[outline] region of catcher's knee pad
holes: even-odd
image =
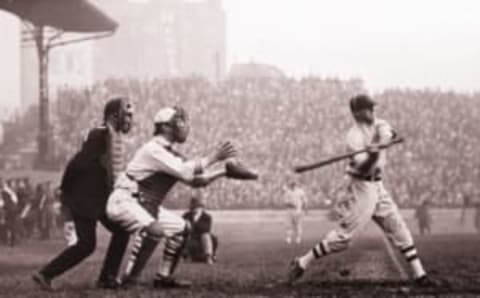
[[[190,234],[192,229],[190,224],[189,222],[185,220],[185,223],[184,228],[182,231],[178,232],[167,238],[167,242],[172,242],[170,241],[176,242],[183,246]]]

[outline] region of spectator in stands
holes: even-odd
[[[19,216],[20,224],[22,227],[22,233],[24,237],[28,239],[32,237],[34,233],[36,222],[37,215],[33,207],[34,199],[35,195],[30,182],[29,178],[22,178],[22,187],[18,195],[21,202],[22,202]]]
[[[7,243],[6,222],[5,201],[2,195],[0,195],[0,242],[1,244],[5,244]]]
[[[128,146],[130,154],[151,135],[149,119],[153,117],[152,113],[164,105],[177,104],[183,106],[193,114],[192,125],[200,128],[192,135],[193,149],[198,140],[209,142],[227,138],[245,146],[242,150],[252,164],[261,164],[266,172],[286,173],[286,160],[290,165],[317,160],[319,156],[327,156],[344,149],[339,136],[347,124],[342,121],[347,112],[341,99],[366,90],[361,79],[343,80],[332,78],[307,77],[300,79],[231,79],[213,84],[202,78],[162,79],[148,80],[112,79],[98,83],[87,90],[67,89],[60,92],[59,99],[52,105],[52,121],[55,151],[59,165],[63,165],[80,145],[87,131],[75,133],[78,127],[91,127],[96,114],[100,113],[107,93],[128,93],[136,104],[138,117]],[[477,121],[480,110],[480,93],[445,92],[437,90],[402,89],[396,88],[383,91],[376,96],[382,107],[382,112],[411,142],[402,150],[396,151],[391,168],[387,169],[386,175],[395,187],[394,194],[401,207],[416,207],[418,197],[436,198],[431,202],[438,206],[457,207],[462,206],[462,197],[457,193],[471,193],[469,184],[476,185],[480,170],[475,165],[480,164],[480,155],[477,151],[480,146]],[[209,208],[283,208],[282,189],[285,176],[272,181],[263,180],[258,188],[229,185],[223,182],[214,185],[213,195],[209,199]],[[19,117],[6,133],[5,145],[9,148],[13,159],[23,145],[34,142],[35,130],[31,120],[35,110],[31,109]],[[342,169],[332,166],[322,170],[322,174],[333,179],[316,179],[315,175],[305,175],[303,183],[314,193],[321,189],[331,189],[331,183],[341,177]],[[312,207],[324,207],[323,200],[313,196],[308,204]],[[188,190],[180,190],[173,195],[181,197],[190,195]],[[196,155],[200,153],[193,150],[185,155]],[[407,176],[411,179],[400,179]],[[275,149],[275,155],[270,154]]]
[[[474,225],[476,229],[477,232],[480,233],[480,201],[478,201],[474,203],[475,208]]]
[[[5,232],[7,244],[12,247],[16,245],[18,228],[17,227],[17,222],[18,210],[17,206],[18,204],[18,200],[17,196],[10,186],[1,178],[0,179],[1,196],[4,202],[5,218]]]
[[[33,218],[32,220],[33,222],[33,233],[34,235],[36,231],[38,231],[38,235],[41,239],[42,237],[43,225],[43,212],[46,200],[46,195],[45,191],[44,186],[42,183],[37,183],[35,187],[35,191],[31,210]]]
[[[54,220],[54,200],[53,193],[51,189],[51,182],[49,181],[42,184],[42,191],[39,208],[39,221],[40,235],[40,239],[45,240],[50,239],[51,230],[53,226]]]
[[[208,264],[213,264],[216,260],[216,254],[218,246],[218,237],[212,233],[212,223],[213,221],[211,216],[205,209],[204,201],[199,196],[195,196],[191,199],[189,211],[183,214],[183,218],[190,223],[192,230],[185,249],[185,256],[195,262],[204,262]]]

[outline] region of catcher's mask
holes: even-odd
[[[158,111],[154,118],[155,126],[155,135],[162,133],[166,133],[165,127],[167,127],[171,135],[172,141],[179,143],[185,142],[188,136],[190,128],[188,116],[185,110],[180,107],[177,106],[173,107],[163,108]]]
[[[125,134],[129,132],[131,128],[132,123],[133,111],[133,107],[127,98],[122,97],[120,98],[116,98],[109,100],[105,106],[104,113],[104,122],[110,121],[113,125],[115,131],[125,133]]]

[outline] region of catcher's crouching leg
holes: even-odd
[[[151,238],[144,230],[136,235],[133,247],[126,268],[125,276],[123,282],[125,285],[131,284],[135,284],[139,278],[149,259],[150,259],[158,244],[158,239]]]
[[[165,245],[162,264],[159,269],[158,274],[165,276],[172,275],[176,268],[181,257],[181,255],[184,249],[189,235],[191,230],[191,227],[188,221],[184,221],[185,225],[184,229],[180,232],[173,235],[167,238]]]
[[[155,237],[151,235],[144,229],[137,233],[134,242],[130,255],[129,259],[126,266],[125,275],[122,282],[124,286],[127,286],[136,284],[149,259],[150,259],[157,246],[160,239],[159,237]],[[147,201],[142,204],[142,206],[153,218],[158,218],[158,206],[155,204],[151,204]]]

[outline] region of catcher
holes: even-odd
[[[193,187],[203,187],[224,176],[242,179],[249,179],[256,178],[256,174],[233,162],[227,162],[225,167],[216,170],[209,167],[214,164],[236,156],[236,149],[228,142],[222,144],[217,150],[207,157],[190,160],[186,160],[172,149],[172,145],[176,143],[184,143],[187,139],[189,132],[189,125],[187,113],[181,107],[170,107],[161,109],[154,117],[154,136],[136,152],[133,158],[127,166],[125,173],[120,176],[115,185],[115,189],[108,199],[107,206],[107,214],[110,219],[118,223],[127,231],[131,233],[137,232],[144,237],[136,240],[127,270],[125,285],[129,283],[141,270],[153,251],[158,240],[165,236],[166,240],[162,261],[159,265],[153,284],[155,288],[181,288],[190,286],[190,282],[178,280],[172,277],[180,257],[187,236],[190,230],[188,223],[182,218],[162,207],[162,203],[167,194],[178,180]],[[136,257],[143,254],[141,258]]]

